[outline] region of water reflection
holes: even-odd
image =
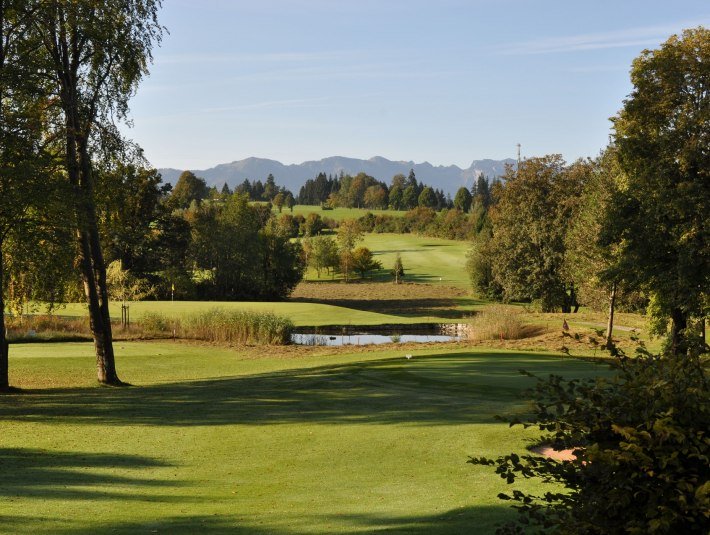
[[[461,340],[460,336],[445,335],[437,334],[397,334],[387,335],[367,333],[358,333],[338,334],[334,335],[322,334],[295,333],[291,335],[292,342],[299,345],[326,346],[363,345],[393,343],[403,343],[416,342],[420,343],[433,342],[444,342]]]

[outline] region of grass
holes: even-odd
[[[461,287],[468,289],[470,285],[469,278],[465,268],[466,254],[470,247],[468,242],[425,237],[409,234],[367,234],[363,244],[375,253],[375,258],[381,262],[386,272],[390,270],[394,264],[396,255],[400,253],[405,271],[405,281],[412,282],[438,284]],[[390,281],[391,277],[387,273],[385,277]]]
[[[466,465],[467,456],[494,455],[523,450],[533,433],[495,422],[492,415],[523,410],[526,406],[519,393],[531,380],[516,373],[520,367],[543,374],[586,376],[602,371],[591,363],[539,354],[437,347],[413,350],[414,358],[406,361],[400,351],[387,349],[363,353],[315,350],[258,356],[258,349],[238,351],[170,342],[133,342],[117,346],[120,377],[137,386],[111,390],[93,386],[92,344],[14,345],[11,355],[12,382],[26,393],[0,398],[2,494],[0,533],[84,533],[358,533],[380,531],[391,533],[491,533],[496,522],[515,516],[495,496],[507,486],[490,468]]]
[[[471,247],[467,242],[424,237],[411,234],[366,234],[364,241],[359,244],[368,248],[374,253],[375,259],[382,263],[383,269],[373,275],[374,280],[389,281],[393,279],[389,272],[394,264],[396,255],[400,253],[405,271],[405,281],[409,282],[438,284],[468,289],[471,285],[465,267],[467,250]],[[323,274],[319,280],[314,269],[306,273],[305,281],[328,281],[330,276]]]
[[[267,312],[239,311],[229,311],[219,308],[215,308],[189,317],[182,321],[179,329],[182,338],[189,338],[221,343],[238,344],[268,344],[273,345],[289,343],[293,325],[290,320],[282,316]]]
[[[183,319],[196,314],[201,314],[215,308],[220,308],[226,311],[246,311],[258,313],[272,313],[289,318],[297,326],[351,325],[374,325],[398,323],[415,323],[422,320],[417,317],[405,317],[326,304],[306,302],[233,302],[161,301],[142,301],[130,303],[130,313],[131,321],[140,321],[146,315],[161,315],[168,318]],[[81,303],[71,303],[58,310],[57,314],[69,316],[87,316],[86,304]],[[120,318],[120,303],[110,302],[110,310],[112,318]],[[438,318],[431,318],[434,322]],[[439,318],[444,322],[446,318]]]
[[[485,308],[471,319],[469,326],[469,339],[474,340],[515,340],[534,336],[544,331],[543,327],[525,324],[522,319],[522,310],[518,307],[499,305],[492,305]]]

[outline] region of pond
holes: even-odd
[[[419,325],[399,325],[393,326],[349,327],[337,326],[310,330],[313,332],[306,332],[292,333],[291,338],[292,342],[298,345],[325,346],[362,345],[394,343],[424,343],[457,341],[464,338],[464,330],[457,324],[423,324]]]

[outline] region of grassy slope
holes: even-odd
[[[405,360],[399,350],[290,359],[271,357],[256,359],[225,349],[180,344],[124,343],[118,348],[121,377],[139,386],[127,389],[103,389],[92,386],[91,344],[13,346],[11,362],[14,383],[29,392],[0,398],[1,532],[64,533],[350,533],[383,530],[389,533],[490,533],[495,523],[511,515],[494,496],[506,486],[489,468],[466,465],[468,455],[496,455],[522,449],[530,433],[492,421],[493,415],[522,409],[519,390],[530,383],[517,370],[583,375],[600,371],[589,363],[536,354],[433,348],[415,350],[415,359]]]
[[[383,269],[381,273],[375,275],[375,280],[391,280],[389,273],[394,264],[397,252],[401,256],[406,275],[405,280],[409,282],[422,282],[467,288],[471,285],[465,268],[466,254],[470,246],[467,242],[424,237],[411,234],[391,234],[366,234],[364,241],[357,245],[367,247],[375,253],[375,258],[382,263]],[[306,280],[318,281],[317,274],[313,269],[307,273]],[[328,280],[328,276],[323,274],[321,280]]]
[[[280,302],[193,302],[181,301],[172,303],[168,301],[143,301],[130,304],[131,320],[138,320],[146,313],[159,313],[171,317],[181,317],[215,308],[230,309],[236,309],[277,313],[291,318],[295,325],[317,326],[326,325],[375,325],[397,323],[414,323],[422,320],[415,318],[411,318],[358,310],[337,306],[314,303]],[[79,303],[72,303],[56,312],[61,315],[78,316],[87,315],[86,305]],[[120,303],[111,302],[111,314],[113,318],[121,318]]]
[[[423,237],[410,234],[368,234],[362,244],[371,249],[386,271],[390,270],[394,264],[397,252],[401,256],[406,275],[405,280],[412,282],[424,282],[469,288],[470,284],[465,268],[466,254],[470,246],[468,242]],[[388,274],[386,278],[391,278]]]

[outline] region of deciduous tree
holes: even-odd
[[[655,298],[657,315],[672,320],[671,343],[681,353],[685,347],[685,332],[691,317],[705,317],[708,312],[707,290],[710,286],[709,206],[710,202],[710,63],[710,30],[700,27],[671,37],[657,50],[646,50],[632,63],[631,78],[634,88],[614,122],[614,137],[620,164],[626,179],[615,198],[608,222],[608,243],[621,243],[619,262],[614,270],[630,284],[646,288]]]
[[[106,384],[120,384],[115,365],[104,258],[100,240],[95,198],[96,180],[94,171],[95,161],[103,150],[110,152],[121,143],[113,119],[124,119],[128,111],[128,101],[147,70],[153,45],[161,38],[162,28],[156,19],[161,0],[133,0],[125,2],[103,2],[96,0],[45,0],[32,18],[33,30],[42,44],[44,62],[40,70],[47,80],[55,97],[53,111],[60,117],[55,128],[62,141],[64,156],[64,169],[73,193],[78,246],[78,258],[89,308],[90,322],[96,352],[98,380]]]

